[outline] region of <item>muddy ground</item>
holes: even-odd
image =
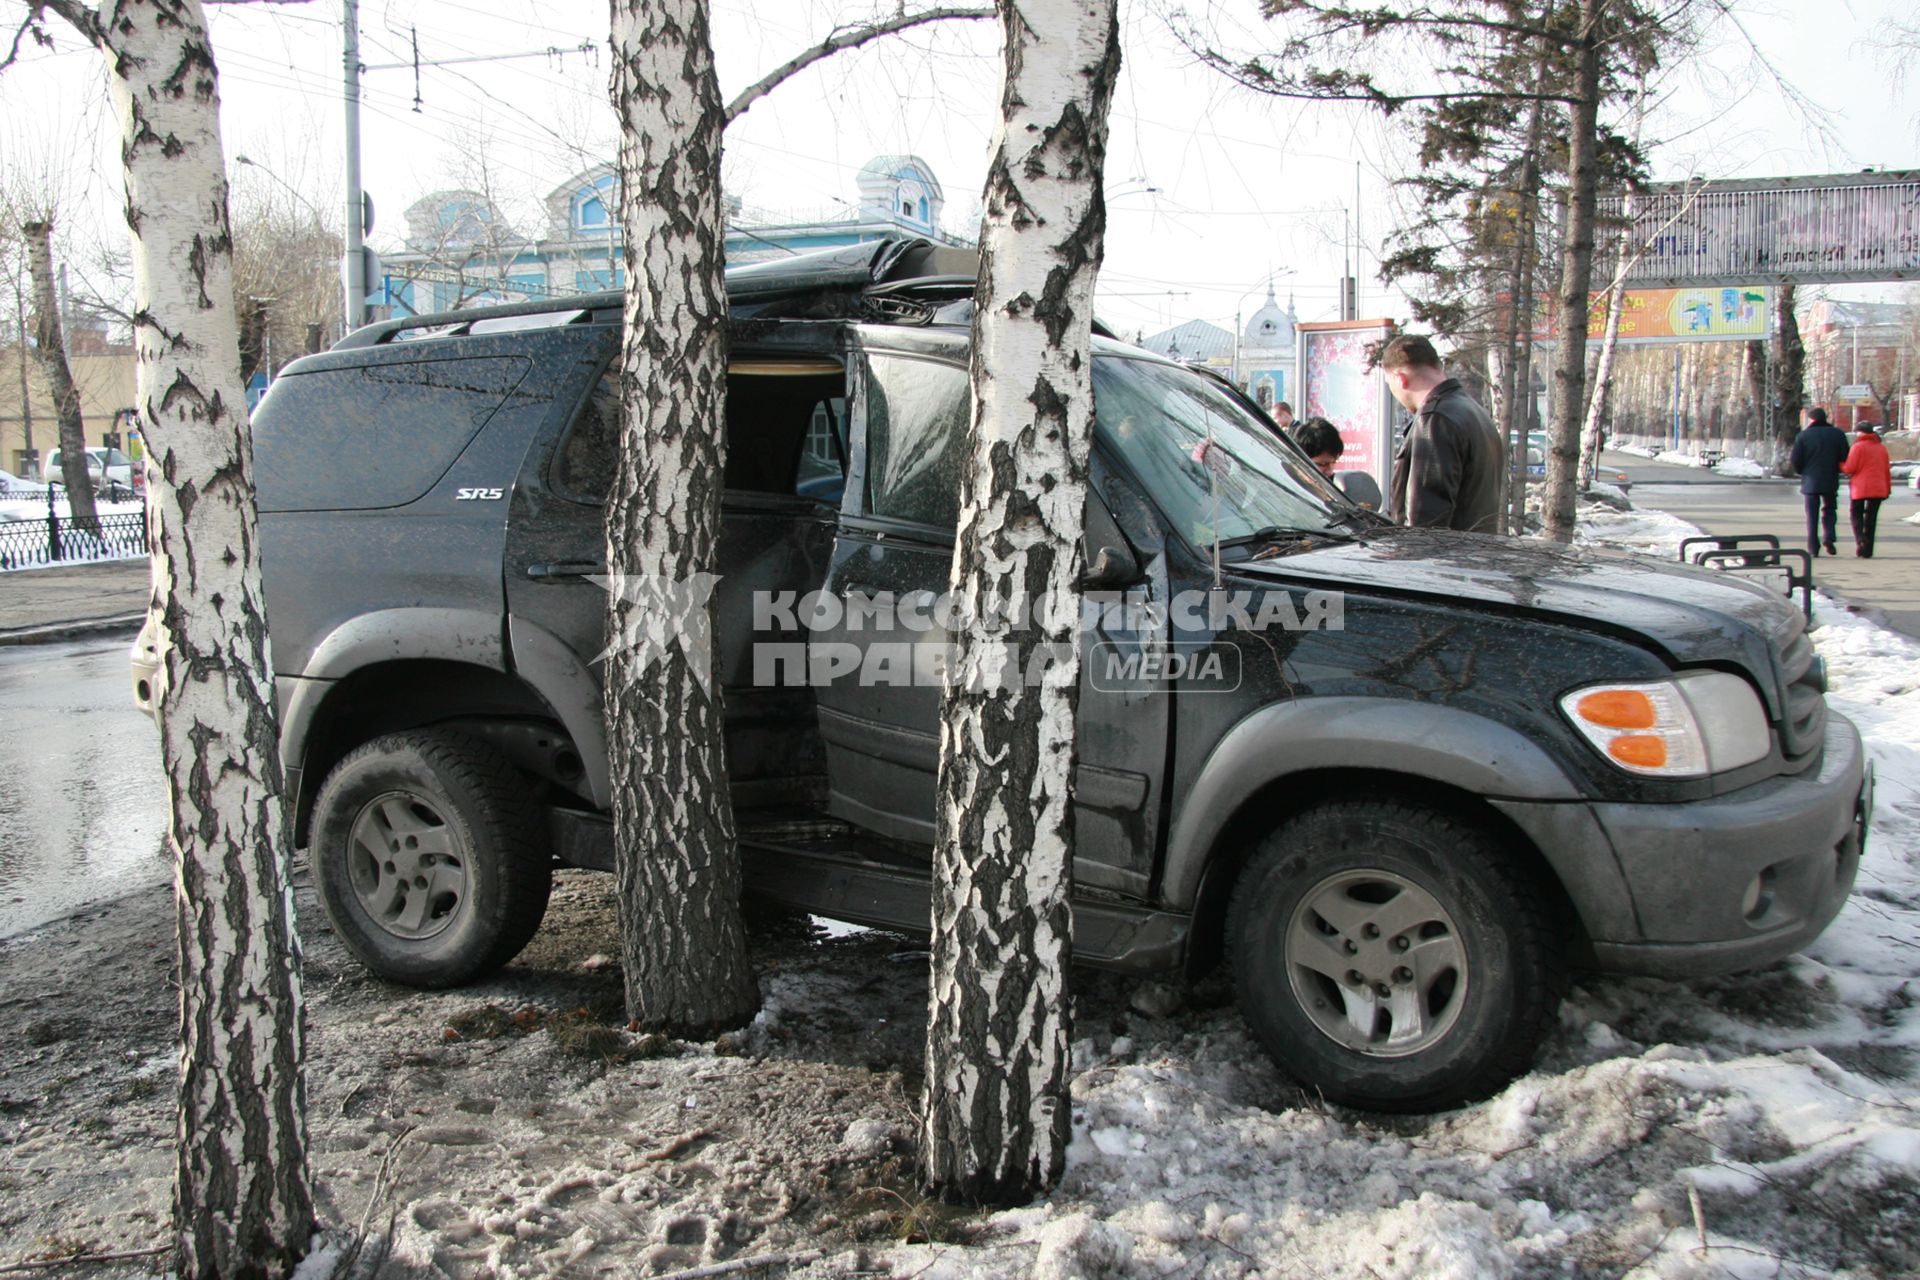
[[[416,992],[371,978],[332,937],[301,870],[297,877],[309,1020],[307,1094],[316,1203],[323,1225],[369,1228],[380,1275],[590,1274],[617,1257],[620,1270],[640,1276],[759,1254],[820,1251],[823,1261],[791,1273],[856,1274],[898,1239],[964,1238],[975,1215],[928,1204],[913,1189],[912,1158],[928,967],[922,942],[874,931],[833,938],[801,919],[756,920],[753,955],[767,1007],[753,1028],[704,1044],[633,1035],[625,1029],[610,876],[563,872],[541,932],[514,965],[493,980],[453,993]],[[0,1263],[164,1245],[169,1208],[175,1067],[170,888],[157,888],[96,908],[0,946]],[[1145,1029],[1121,982],[1082,973],[1080,1034],[1104,1041]],[[158,1263],[61,1267],[88,1276],[154,1274]]]

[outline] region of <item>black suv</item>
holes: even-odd
[[[1228,958],[1245,1017],[1280,1064],[1329,1098],[1384,1109],[1433,1109],[1487,1094],[1527,1067],[1570,967],[1687,977],[1770,963],[1818,935],[1847,897],[1861,849],[1871,781],[1854,726],[1830,711],[1802,616],[1780,598],[1728,575],[1618,554],[1386,525],[1347,502],[1252,406],[1215,380],[1104,337],[1095,340],[1096,444],[1087,514],[1089,575],[1076,784],[1075,955],[1121,971],[1197,974]],[[419,986],[456,984],[511,960],[540,924],[553,865],[610,866],[608,767],[598,657],[606,647],[602,498],[613,469],[621,299],[613,294],[376,324],[286,369],[254,418],[261,533],[284,762],[320,896],[342,940],[377,974]],[[942,629],[967,416],[971,266],[919,242],[888,241],[735,270],[724,528],[712,604],[748,890],[794,907],[875,926],[927,930]]]

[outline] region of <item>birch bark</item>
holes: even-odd
[[[134,275],[138,409],[149,451],[150,623],[160,644],[155,693],[171,807],[169,834],[176,869],[180,1046],[173,1268],[180,1277],[287,1276],[307,1249],[315,1225],[306,1160],[302,997],[289,873],[290,848],[256,534],[251,443],[239,368],[226,177],[219,129],[216,67],[199,0],[107,0],[97,11],[76,3],[47,3],[102,49],[120,122]]]
[[[628,272],[622,364],[622,442],[608,506],[611,651],[605,680],[626,998],[630,1018],[648,1027],[693,1034],[743,1024],[759,1006],[758,988],[747,961],[739,903],[740,877],[708,599],[700,585],[715,567],[724,465],[724,417],[728,344],[719,156],[725,114],[715,78],[705,0],[612,0],[613,102],[621,124],[621,224]]]
[[[1101,193],[1108,111],[1120,60],[1114,0],[1001,0],[1004,47],[1003,117],[985,187],[985,216],[973,338],[970,465],[963,479],[951,588],[973,615],[956,633],[957,660],[943,699],[933,897],[932,987],[922,1160],[927,1185],[946,1196],[978,1202],[1018,1202],[1052,1185],[1062,1173],[1071,1120],[1068,1093],[1071,810],[1079,665],[1078,618],[1086,478],[1092,426],[1090,343],[1093,286],[1103,246],[1105,209]]]

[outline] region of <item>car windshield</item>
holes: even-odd
[[[1140,358],[1102,357],[1093,362],[1098,434],[1139,478],[1173,526],[1197,547],[1280,532],[1334,533],[1353,521],[1353,508],[1308,461],[1276,439],[1272,430],[1219,386],[1188,370]]]

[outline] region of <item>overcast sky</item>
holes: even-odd
[[[1110,223],[1100,314],[1128,335],[1198,318],[1228,326],[1260,304],[1270,278],[1306,320],[1333,318],[1350,220],[1358,204],[1362,314],[1405,317],[1406,306],[1373,279],[1378,252],[1402,200],[1389,183],[1412,163],[1401,127],[1362,108],[1260,100],[1195,67],[1168,35],[1156,2],[1123,0],[1124,58],[1108,156]],[[538,201],[590,158],[614,156],[605,52],[538,53],[605,43],[606,0],[362,0],[362,61],[373,68],[422,60],[536,54],[422,69],[417,83],[411,66],[369,70],[364,83],[362,180],[378,206],[374,245],[395,245],[404,208],[425,193],[462,182],[461,158],[485,154],[515,221],[534,220]],[[1749,0],[1701,56],[1659,80],[1660,104],[1648,126],[1656,177],[1752,177],[1920,166],[1920,66],[1901,79],[1872,43],[1877,23],[1909,11],[1907,0]],[[845,211],[857,169],[875,154],[905,152],[925,158],[946,190],[948,229],[972,234],[998,100],[997,26],[955,21],[835,57],[779,88],[727,132],[727,188],[754,209],[803,217]],[[235,168],[235,184],[284,182],[330,212],[340,201],[342,129],[339,2],[211,7],[229,157],[245,154],[272,177]],[[75,231],[116,237],[115,139],[96,56],[63,32],[56,52],[33,50],[0,78],[0,169],[18,172],[49,156],[78,159],[68,202]],[[818,0],[714,0],[716,58],[729,95],[842,23],[895,6]],[[1252,0],[1192,0],[1191,6],[1255,41],[1263,31]],[[1823,121],[1795,107],[1756,65],[1748,42],[1826,114]],[[25,6],[0,0],[10,32]]]

